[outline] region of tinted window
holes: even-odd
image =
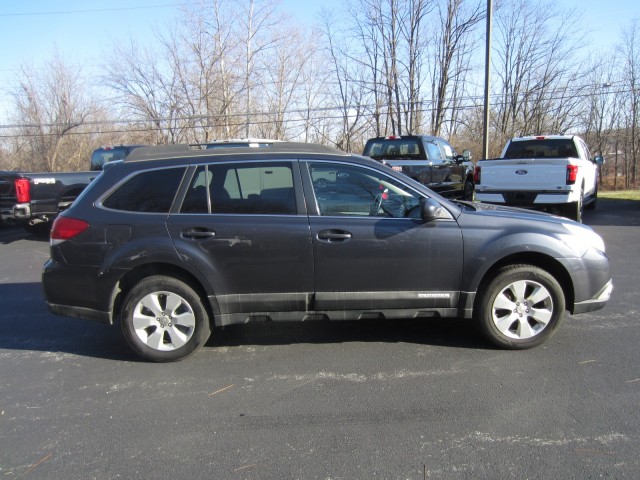
[[[104,149],[103,148],[95,150],[92,155],[91,162],[90,170],[100,170],[105,163],[117,160],[123,160],[127,155],[128,149],[121,147],[116,147],[112,148]]]
[[[211,176],[206,166],[200,166],[196,171],[192,180],[189,188],[186,193],[181,209],[181,213],[209,213],[209,199],[208,194],[211,181]]]
[[[418,140],[417,138],[400,138],[396,139],[381,139],[371,140],[367,142],[363,155],[373,157],[371,158],[382,157],[389,159],[396,157],[409,158],[416,158],[421,156]]]
[[[510,159],[527,158],[540,158],[544,157],[553,158],[558,158],[577,157],[577,151],[574,143],[572,139],[542,139],[540,140],[514,141],[510,143],[505,153],[504,158]]]
[[[376,171],[364,168],[339,164],[319,163],[309,165],[317,203],[321,216],[367,216],[401,218],[418,218],[420,201],[419,197],[394,179]]]
[[[430,141],[426,141],[425,143],[425,147],[427,151],[427,156],[429,160],[437,160],[442,159],[442,155],[438,146],[435,142]]]
[[[292,170],[290,163],[271,163],[217,164],[199,168],[193,178],[180,212],[189,213],[250,214],[297,214]]]
[[[457,156],[457,154],[455,150],[451,145],[444,141],[439,141],[440,145],[445,156],[448,160],[455,160]]]
[[[145,212],[168,213],[180,183],[184,174],[185,168],[173,168],[148,171],[137,174],[122,185],[103,202],[103,207],[119,210],[138,212]]]

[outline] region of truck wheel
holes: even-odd
[[[52,224],[51,222],[41,222],[43,223],[38,223],[31,225],[27,223],[23,225],[24,230],[31,234],[35,236],[42,237],[48,237],[49,235]]]
[[[596,208],[597,202],[597,195],[598,191],[597,184],[591,201],[586,205],[585,204],[585,208],[589,210],[593,210]]]
[[[152,276],[142,280],[131,289],[125,299],[122,311],[121,325],[125,338],[134,351],[147,359],[158,362],[168,362],[180,360],[194,353],[207,341],[211,332],[209,317],[200,297],[188,284],[174,278],[163,276]]]
[[[566,209],[567,207],[566,213],[566,217],[580,223],[582,222],[583,211],[584,207],[584,190],[582,190],[578,201],[567,204]]]
[[[473,201],[474,191],[474,182],[468,179],[465,181],[463,195],[463,200],[472,201]]]
[[[474,315],[486,337],[496,346],[508,349],[527,349],[543,343],[554,334],[565,315],[565,298],[561,287],[555,278],[545,270],[532,265],[510,265],[502,268],[479,293],[480,295]]]

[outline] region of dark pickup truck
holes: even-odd
[[[99,148],[93,151],[90,161],[90,172],[47,172],[41,173],[4,171],[0,172],[0,211],[2,223],[22,225],[29,232],[42,235],[48,234],[53,219],[62,211],[66,210],[94,178],[98,176],[104,164],[126,158],[134,149],[144,145],[119,145]]]
[[[458,155],[454,148],[442,138],[425,135],[402,135],[371,138],[367,141],[362,155],[378,161],[410,177],[442,195],[448,197],[469,200],[473,199],[474,187],[473,178],[474,168],[469,151],[465,151],[463,155]]]
[[[28,173],[4,171],[0,173],[0,211],[3,223],[23,225],[27,231],[44,234],[48,232],[51,221],[62,211],[68,208],[71,204],[84,189],[100,172]]]

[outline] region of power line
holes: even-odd
[[[189,5],[185,3],[174,3],[170,4],[162,4],[143,6],[124,7],[114,8],[96,9],[78,10],[60,11],[38,12],[12,13],[0,13],[0,17],[36,16],[53,15],[57,15],[85,13],[98,13],[120,11],[125,11],[147,9],[172,7],[187,6]]]

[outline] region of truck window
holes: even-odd
[[[97,170],[101,170],[104,164],[112,161],[119,160],[123,160],[127,154],[127,150],[121,147],[115,147],[111,148],[101,148],[94,150],[91,159],[90,166],[90,170],[94,171]]]
[[[426,143],[425,141],[425,146],[427,153],[428,160],[438,160],[442,159],[442,155],[440,149],[436,143],[435,142],[427,141]]]
[[[504,159],[537,158],[557,158],[578,157],[577,151],[573,139],[546,139],[542,140],[514,141],[510,143],[504,155]]]
[[[420,158],[420,150],[417,138],[400,138],[398,139],[376,139],[378,140],[368,142],[363,153],[363,155],[374,158],[378,157],[382,157],[386,159],[401,158]]]

